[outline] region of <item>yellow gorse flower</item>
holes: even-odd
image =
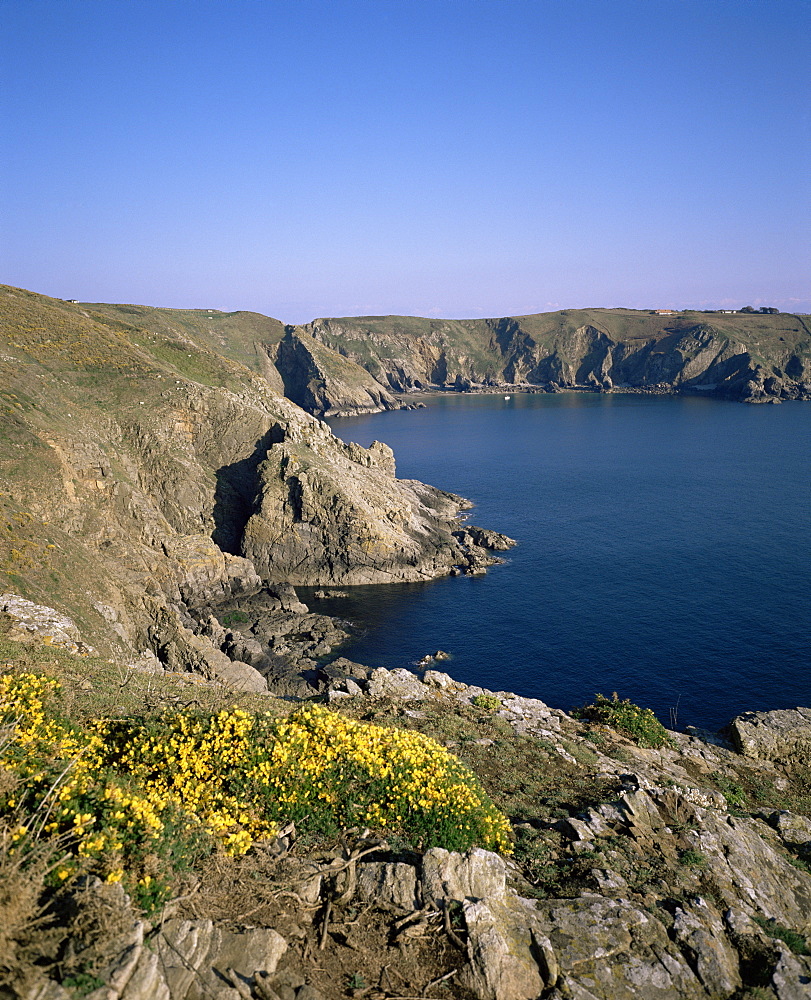
[[[60,687],[53,679],[29,673],[0,675],[0,722],[14,731],[0,752],[0,765],[13,770],[24,786],[36,787],[53,781],[54,767],[62,773],[46,793],[48,813],[45,834],[71,833],[77,856],[95,860],[108,880],[120,881],[122,855],[163,844],[169,854],[197,831],[207,834],[229,854],[244,854],[256,840],[273,837],[280,821],[309,818],[337,826],[361,825],[404,834],[417,842],[463,849],[473,843],[507,853],[510,848],[508,821],[486,797],[473,774],[444,747],[420,733],[355,722],[316,706],[305,707],[283,720],[234,708],[211,714],[176,712],[146,721],[93,721],[85,730],[57,721],[45,706]],[[9,796],[0,809],[13,807]]]

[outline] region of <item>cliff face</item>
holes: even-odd
[[[298,335],[289,329],[286,335],[275,347],[269,348],[271,358],[283,381],[285,395],[308,412],[320,416],[333,416],[400,408],[400,404],[390,392],[361,367],[311,337]]]
[[[3,286],[0,290],[0,370],[2,389],[0,588],[49,605],[54,603],[75,618],[95,646],[124,656],[145,653],[182,669],[228,672],[231,662],[198,630],[190,612],[256,593],[267,583],[291,582],[323,584],[423,579],[494,561],[480,546],[471,547],[451,534],[464,501],[431,487],[396,480],[392,452],[381,444],[368,450],[336,440],[328,427],[273,390],[264,375],[222,355],[180,330],[124,324],[99,312]]]
[[[788,314],[706,314],[685,312],[669,318],[633,310],[565,310],[561,312],[495,320],[454,321],[391,317],[316,320],[303,331],[364,367],[375,379],[397,391],[438,387],[464,389],[504,385],[525,385],[553,388],[665,387],[675,391],[706,391],[730,398],[756,402],[811,398],[811,333],[805,318]]]

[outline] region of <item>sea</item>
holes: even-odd
[[[510,535],[519,543],[486,576],[449,578],[423,583],[348,588],[346,598],[318,600],[307,590],[302,595],[312,609],[353,621],[359,635],[341,654],[372,666],[413,668],[423,656],[443,649],[451,658],[437,665],[465,683],[534,697],[565,710],[614,693],[653,710],[668,727],[717,730],[741,712],[811,705],[811,403],[754,406],[700,397],[565,392],[558,394],[437,394],[424,397],[425,408],[330,420],[335,435],[367,446],[377,438],[394,448],[398,477],[418,479],[466,497],[475,504],[469,522]]]

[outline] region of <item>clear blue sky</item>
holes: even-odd
[[[156,305],[254,309],[294,323],[320,316],[399,313],[454,317],[513,315],[570,306],[699,307],[766,305],[811,312],[811,3],[804,0],[192,0],[0,0],[0,281],[59,297]]]

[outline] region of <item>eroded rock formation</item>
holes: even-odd
[[[704,392],[754,403],[811,398],[811,332],[804,317],[791,315],[734,315],[686,313],[665,317],[640,311],[592,309],[488,320],[432,320],[409,317],[361,317],[350,319],[319,319],[300,330],[300,340],[314,339],[362,366],[382,385],[399,392],[437,388],[471,391],[512,386],[534,387],[548,391],[574,387],[604,392],[614,389],[667,392],[685,391]]]

